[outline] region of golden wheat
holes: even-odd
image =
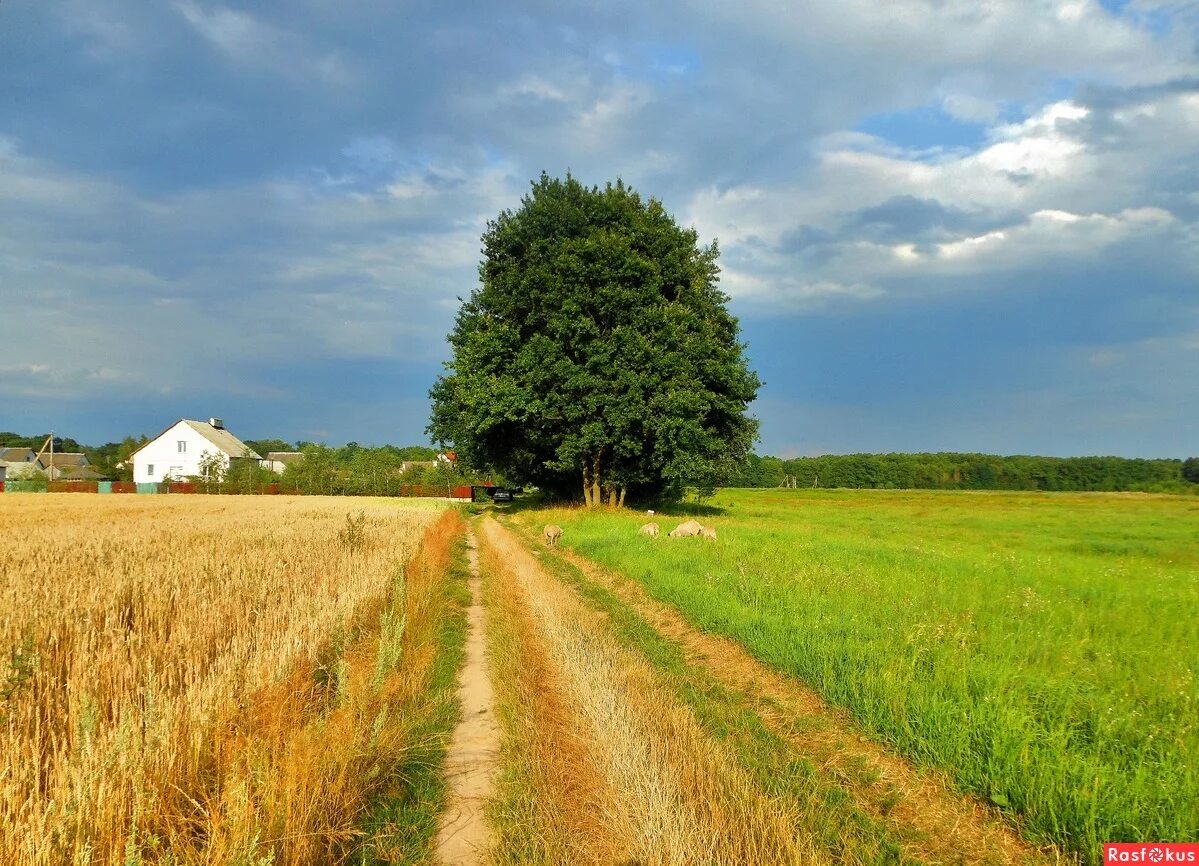
[[[378,691],[403,632],[405,606],[385,607],[398,588],[402,567],[439,512],[377,500],[306,498],[0,496],[0,699],[0,862],[18,864],[165,862],[254,862],[267,850],[281,862],[303,862],[310,847],[298,840],[314,827],[326,837],[346,833],[345,824],[319,818],[325,806],[315,785],[353,784],[358,766],[323,756],[335,734],[362,760],[391,736],[386,702],[356,700],[354,692]],[[316,773],[307,786],[284,778],[288,773]]]

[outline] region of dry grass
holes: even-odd
[[[502,757],[504,770],[491,811],[496,831],[492,854],[493,863],[545,864],[609,864],[628,860],[628,845],[613,834],[605,821],[606,808],[616,797],[595,763],[589,747],[590,733],[584,721],[572,712],[564,684],[523,601],[523,595],[492,546],[483,547],[485,596],[489,611],[489,657],[494,677],[506,686],[496,699],[503,726]]]
[[[0,664],[10,658],[0,736],[0,862],[17,864],[292,863],[336,862],[349,847],[368,800],[396,786],[395,770],[405,750],[405,727],[394,715],[405,694],[420,691],[429,649],[406,638],[408,624],[420,621],[460,520],[448,514],[430,531],[421,557],[404,570],[438,512],[383,501],[275,498],[0,496],[5,533],[0,541]],[[347,513],[365,515],[356,528]]]
[[[705,734],[688,710],[659,682],[653,668],[623,647],[607,629],[603,617],[582,603],[575,593],[547,574],[532,556],[503,529],[489,519],[483,522],[482,534],[500,578],[513,582],[528,610],[568,706],[585,728],[590,761],[606,782],[607,801],[596,805],[608,836],[618,840],[626,861],[647,864],[749,863],[822,863],[785,804],[764,794],[724,749]],[[533,764],[555,762],[555,754],[539,754]]]

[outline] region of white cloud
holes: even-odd
[[[1020,269],[1079,267],[1121,244],[1155,242],[1170,250],[1174,271],[1199,273],[1199,253],[1192,251],[1199,229],[1174,211],[1190,208],[1199,177],[1183,171],[1178,181],[1163,185],[1162,166],[1199,168],[1199,94],[1156,90],[1133,102],[1102,110],[1069,99],[1048,104],[1022,121],[993,125],[984,144],[972,152],[911,151],[862,133],[846,132],[825,136],[815,145],[816,171],[792,183],[770,186],[754,183],[696,192],[684,215],[706,236],[719,236],[725,255],[725,277],[740,295],[790,308],[803,292],[795,286],[872,286],[878,292],[843,292],[841,297],[866,300],[891,294],[888,281],[903,277],[910,292],[912,276],[976,275],[984,285],[993,276]],[[853,223],[854,215],[904,197],[945,215],[936,229],[890,227],[900,238],[882,244]],[[789,250],[786,236],[795,226],[806,226],[806,243]]]
[[[972,123],[990,123],[996,120],[1000,113],[1001,106],[997,100],[981,97],[965,92],[956,92],[947,88],[942,94],[940,100],[941,107],[947,114],[956,119]]]
[[[501,85],[497,91],[499,98],[507,100],[520,100],[528,98],[536,101],[559,102],[565,102],[569,100],[569,94],[559,85],[540,75],[528,74],[520,77],[517,81]]]
[[[232,61],[251,67],[266,68],[279,75],[319,82],[329,87],[344,88],[354,85],[358,80],[346,60],[336,52],[318,49],[308,40],[291,31],[269,24],[249,13],[222,6],[207,8],[192,0],[176,0],[175,8],[193,30]]]
[[[1016,267],[1025,268],[1039,260],[1069,256],[1075,264],[1081,259],[1137,234],[1150,233],[1178,222],[1173,215],[1159,208],[1128,208],[1115,214],[1076,214],[1059,210],[1044,210],[1033,212],[1025,224],[936,245],[934,254],[928,259],[958,264],[968,264],[976,269],[985,267],[989,272]]]
[[[594,140],[593,136],[619,131],[623,132],[628,123],[633,119],[637,112],[649,104],[652,98],[650,89],[645,85],[633,83],[620,83],[610,88],[580,110],[578,114],[578,125],[589,137],[590,142]]]
[[[722,289],[737,301],[754,305],[763,304],[772,309],[781,307],[793,312],[799,312],[821,309],[838,302],[871,300],[884,294],[881,289],[862,283],[845,284],[830,280],[805,281],[798,278],[770,278],[730,270],[722,281]]]
[[[486,163],[428,163],[417,172],[373,176],[369,190],[339,188],[298,178],[154,197],[25,156],[14,139],[0,137],[0,221],[7,227],[0,239],[0,283],[17,291],[22,315],[0,319],[0,346],[21,363],[0,369],[0,380],[8,393],[98,398],[131,389],[193,388],[238,377],[241,367],[324,357],[436,360],[452,315],[446,302],[473,288],[483,222],[519,197],[508,167]],[[396,147],[393,172],[416,162]],[[357,164],[369,148],[348,147],[347,162]],[[109,226],[100,241],[91,239],[97,224]],[[420,187],[419,195],[398,194],[398,190]]]
[[[279,41],[279,33],[260,22],[250,14],[222,7],[207,10],[191,0],[180,0],[175,5],[183,17],[198,33],[227,54],[237,57],[242,57],[276,49]]]
[[[1162,34],[1106,10],[1095,0],[892,0],[883,4],[870,0],[844,0],[838,3],[750,0],[734,5],[708,0],[692,0],[692,8],[719,21],[728,32],[746,31],[765,45],[782,45],[821,56],[840,55],[865,73],[889,74],[892,69],[903,69],[906,80],[925,78],[928,83],[971,72],[990,82],[996,96],[1027,84],[1031,75],[1055,74],[1076,75],[1123,83],[1160,82],[1197,67],[1186,32]]]

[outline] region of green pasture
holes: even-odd
[[[1199,499],[1138,494],[1048,494],[918,491],[722,490],[696,518],[718,529],[716,543],[664,537],[681,517],[601,510],[556,510],[545,515],[565,526],[564,545],[641,581],[655,597],[675,605],[700,627],[737,638],[762,660],[801,679],[853,714],[867,730],[920,764],[946,769],[961,786],[1014,813],[1030,838],[1053,842],[1096,863],[1102,841],[1199,839]],[[656,541],[636,533],[641,522],[659,521],[664,535]]]

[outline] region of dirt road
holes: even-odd
[[[449,745],[446,768],[448,796],[436,843],[436,860],[447,866],[470,866],[484,862],[490,843],[490,834],[484,811],[493,793],[493,779],[499,756],[499,729],[494,716],[493,688],[486,655],[486,616],[482,603],[478,548],[474,533],[468,530],[467,554],[471,577],[469,582],[472,601],[467,613],[468,629],[463,666],[459,672],[458,691],[462,717]]]

